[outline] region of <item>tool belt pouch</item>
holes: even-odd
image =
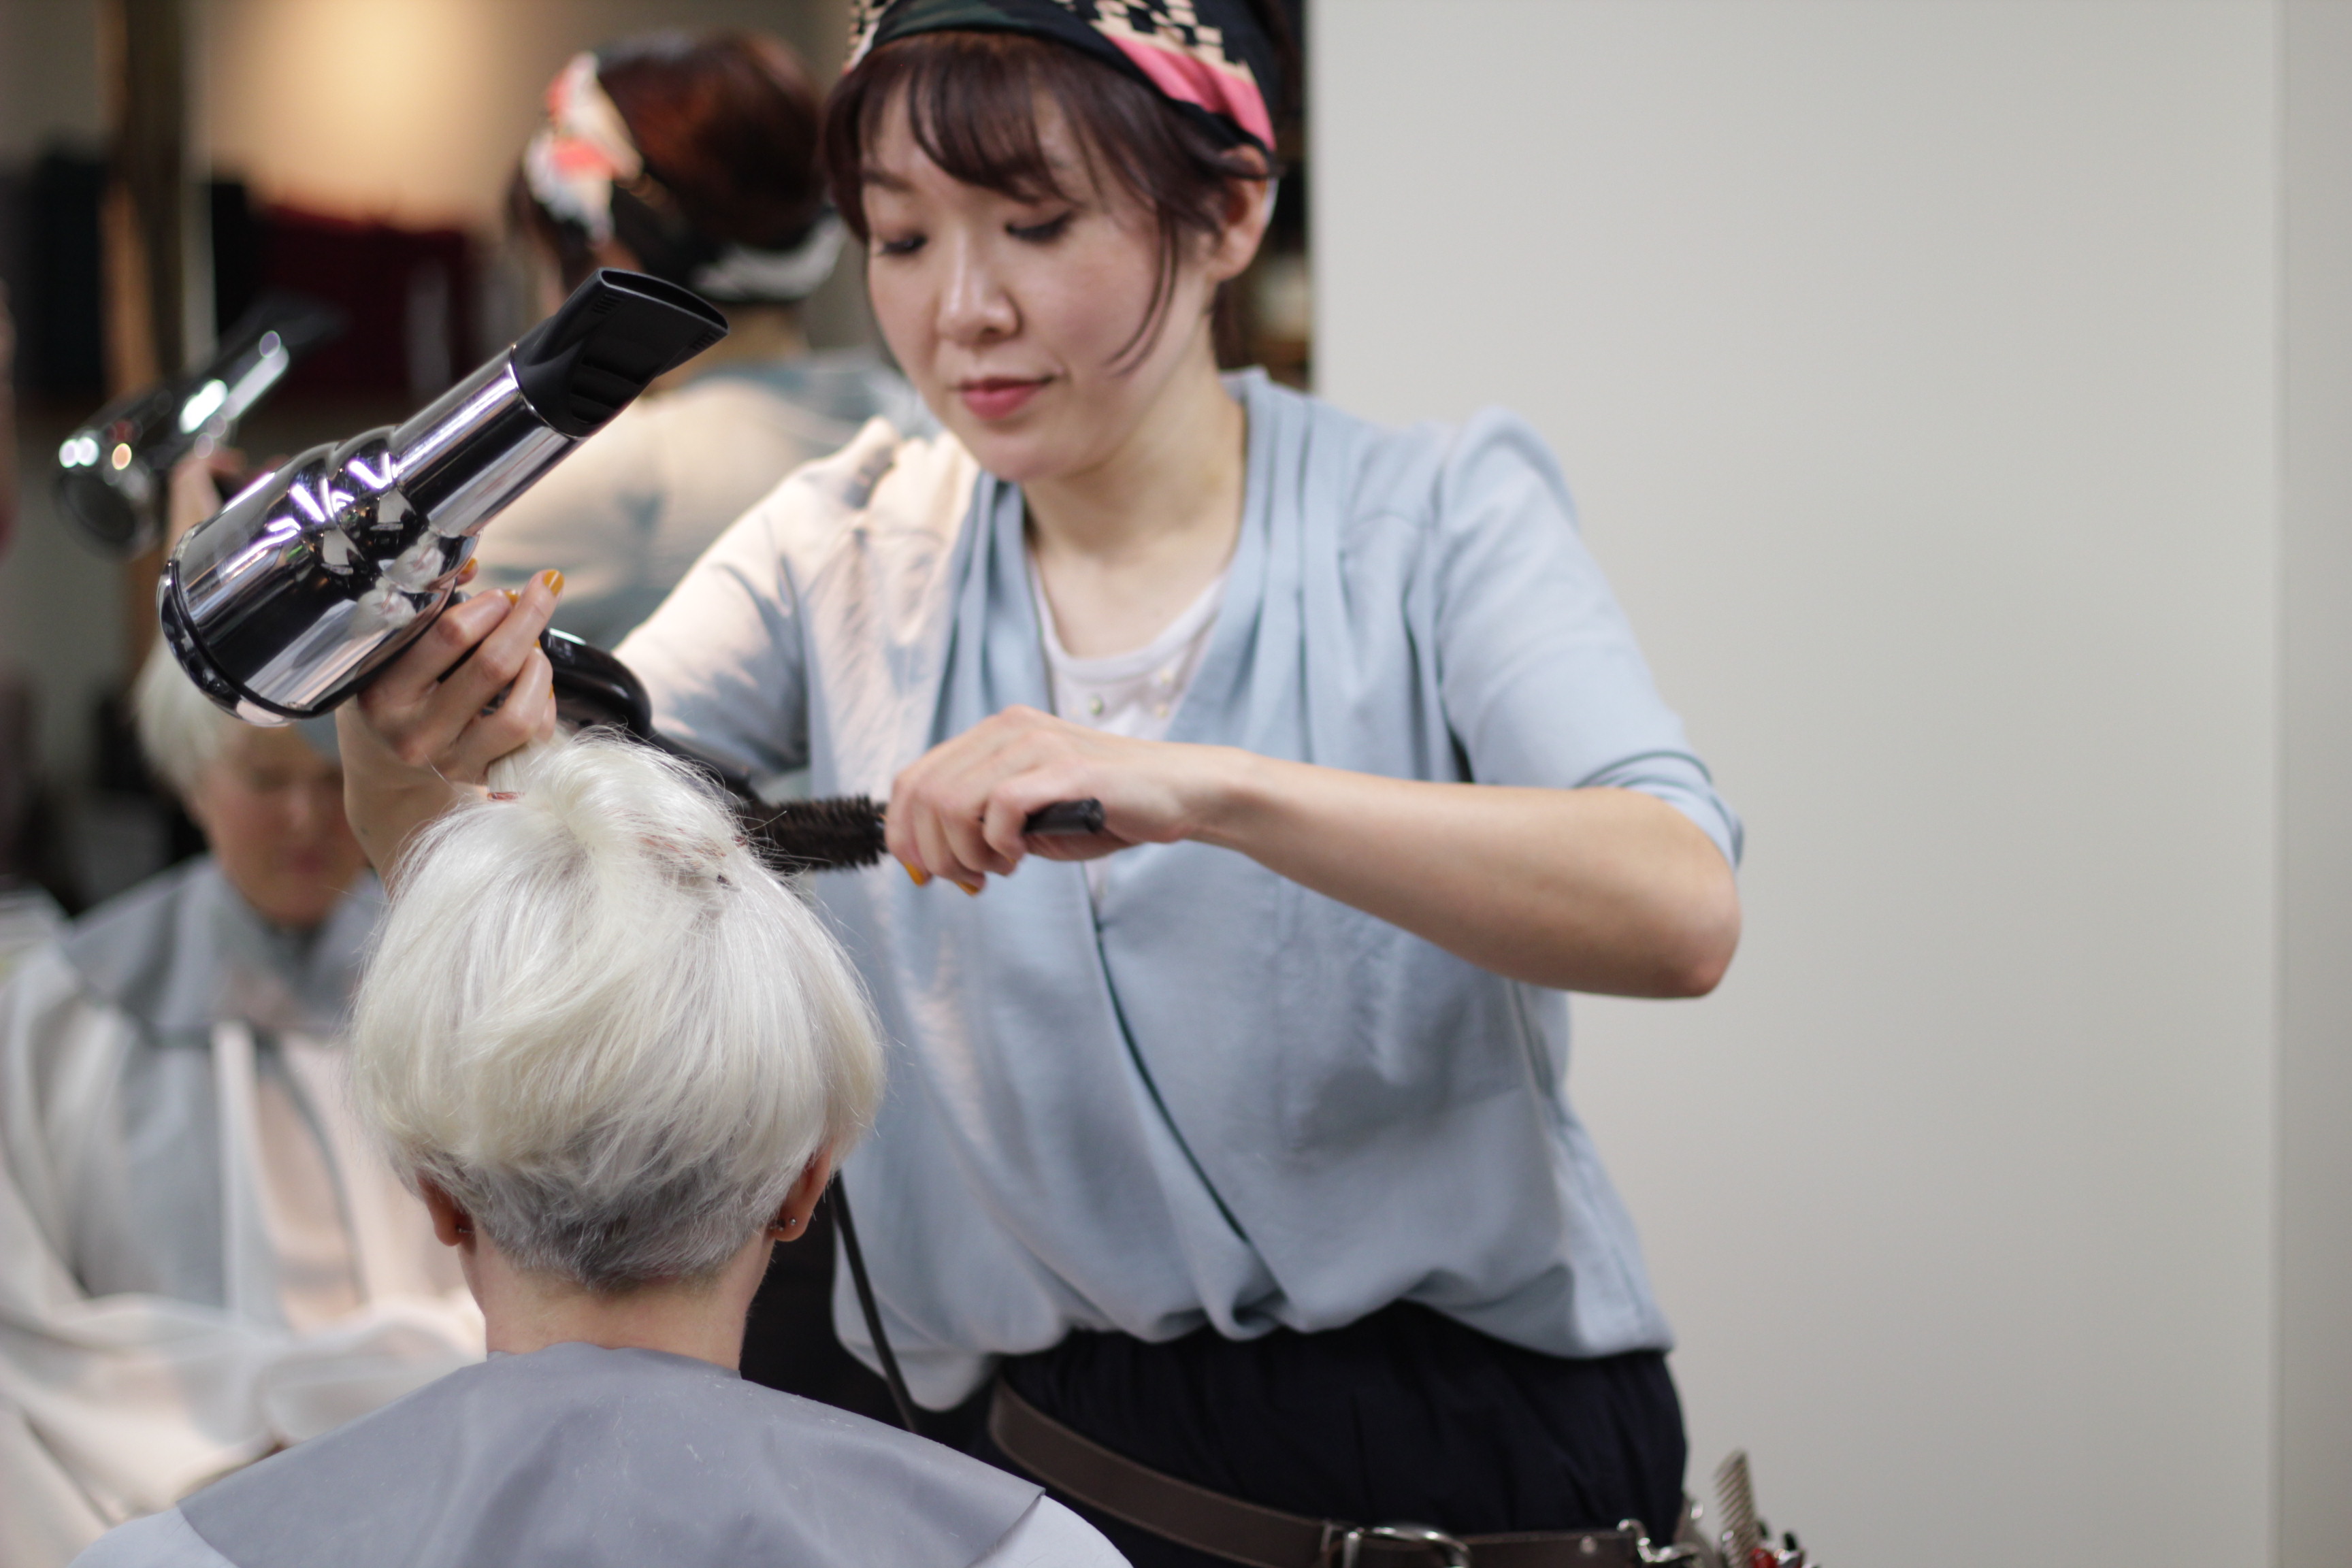
[[[1367,1523],[1315,1519],[1263,1507],[1186,1482],[1118,1455],[1037,1411],[1000,1379],[994,1385],[988,1425],[991,1436],[1007,1457],[1067,1498],[1180,1545],[1254,1568],[1633,1568],[1671,1563],[1693,1568],[1721,1568],[1719,1557],[1701,1542],[1687,1504],[1675,1545],[1654,1546],[1638,1522],[1628,1520],[1613,1531],[1551,1531],[1453,1537],[1429,1526],[1405,1522]]]

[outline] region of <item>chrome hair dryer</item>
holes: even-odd
[[[184,669],[213,701],[248,722],[271,726],[330,710],[366,683],[446,607],[479,528],[663,374],[718,342],[728,331],[721,313],[689,289],[638,273],[600,269],[551,316],[407,422],[310,449],[253,483],[179,542],[157,589],[163,632]]]
[[[58,449],[55,488],[62,510],[100,549],[128,556],[150,548],[160,537],[163,494],[171,468],[203,439],[227,440],[239,418],[273,388],[300,355],[340,336],[348,325],[343,313],[329,305],[285,291],[271,291],[257,301],[225,335],[211,361],[180,377],[126,395],[107,405],[66,438]]]

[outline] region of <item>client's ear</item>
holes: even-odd
[[[828,1146],[813,1157],[799,1177],[777,1214],[772,1233],[778,1241],[796,1240],[803,1233],[808,1220],[829,1183],[834,1171],[834,1151]]]
[[[436,1237],[442,1245],[454,1247],[465,1247],[472,1242],[475,1233],[470,1216],[445,1192],[430,1181],[419,1179],[418,1190],[431,1217]]]

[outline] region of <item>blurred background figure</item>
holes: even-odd
[[[247,727],[213,708],[159,650],[136,689],[137,731],[152,766],[200,826],[210,851],[110,901],[26,953],[0,992],[0,1568],[60,1565],[112,1523],[164,1507],[205,1479],[341,1424],[479,1355],[481,1323],[423,1207],[348,1119],[339,1030],[383,897],[341,815],[340,764],[304,730]]]
[[[867,419],[882,416],[902,429],[927,419],[911,392],[870,348],[813,352],[801,322],[801,303],[832,274],[845,231],[826,205],[816,163],[820,100],[803,65],[783,42],[765,35],[730,31],[698,39],[665,32],[574,56],[548,89],[548,121],[526,148],[509,191],[510,219],[527,244],[542,314],[600,266],[641,270],[692,289],[727,311],[731,334],[638,400],[484,533],[479,554],[486,585],[520,588],[533,572],[555,565],[567,579],[558,626],[609,648],[655,607],[712,539],[797,466],[842,447]]]

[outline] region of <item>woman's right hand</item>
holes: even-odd
[[[490,763],[524,745],[553,735],[556,718],[551,667],[538,644],[562,589],[562,574],[551,570],[536,575],[520,595],[486,592],[454,605],[337,713],[347,816],[371,860],[389,883],[401,851],[416,830],[483,785]]]

